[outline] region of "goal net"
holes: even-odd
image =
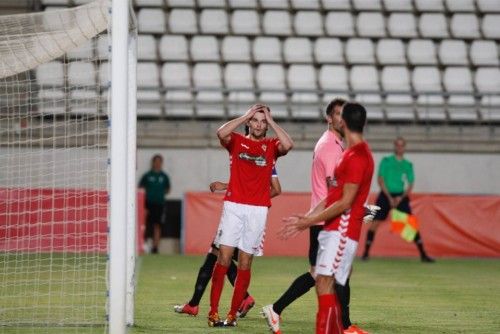
[[[107,0],[99,0],[77,7],[23,15],[0,16],[0,327],[14,333],[34,328],[33,332],[62,333],[77,333],[83,327],[85,333],[102,333],[106,331],[107,318],[108,182],[108,67],[109,42],[106,34],[109,21]]]

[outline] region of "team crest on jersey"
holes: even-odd
[[[265,144],[264,143],[261,147],[264,152],[267,150],[267,145]]]

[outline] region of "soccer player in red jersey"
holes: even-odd
[[[319,233],[318,240],[320,245],[317,257],[315,272],[319,308],[316,317],[316,334],[343,334],[340,305],[333,288],[334,280],[339,284],[344,285],[348,279],[358,244],[363,218],[365,211],[364,204],[369,193],[374,166],[373,158],[369,147],[363,137],[363,129],[366,122],[366,109],[359,104],[347,102],[343,107],[340,126],[347,144],[347,148],[337,166],[326,198],[319,203],[314,209],[305,215],[296,215],[284,219],[286,224],[280,233],[282,238],[289,238],[319,222],[326,221],[323,230]]]
[[[208,317],[208,326],[236,326],[236,314],[249,286],[253,256],[262,254],[262,243],[270,200],[269,181],[271,177],[272,169],[278,157],[287,154],[293,146],[293,142],[289,135],[273,120],[269,108],[263,105],[254,105],[242,116],[225,123],[216,131],[222,146],[228,150],[230,157],[230,178],[224,199],[223,210],[215,242],[219,247],[219,253],[212,277],[210,300],[210,311]],[[224,277],[228,269],[235,248],[239,248],[237,274],[230,309],[226,319],[223,323],[218,314],[218,308],[224,282]],[[244,136],[234,131],[240,126],[245,124],[249,129],[249,134]],[[268,126],[276,133],[277,137],[271,138],[266,137]]]

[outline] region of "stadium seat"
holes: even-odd
[[[110,46],[109,47],[110,42],[108,40],[108,35],[106,34],[101,34],[97,39],[97,58],[102,60],[103,59],[107,59],[109,58]]]
[[[253,57],[256,62],[282,62],[281,55],[281,44],[278,38],[272,37],[258,37],[254,40],[253,47]]]
[[[188,9],[179,9],[175,8],[170,13],[168,23],[170,33],[183,34],[194,34],[198,33],[197,22],[196,14],[194,10]]]
[[[193,116],[193,97],[191,91],[167,91],[165,94],[165,113],[167,116],[178,117],[188,117]]]
[[[288,36],[292,34],[291,25],[291,20],[289,12],[285,11],[269,10],[264,13],[263,20],[263,29],[265,34],[268,35],[284,36]]]
[[[219,49],[217,39],[213,36],[198,36],[200,35],[192,37],[190,45],[191,59],[196,62],[197,61],[219,61]]]
[[[227,34],[229,30],[228,29],[228,19],[227,14],[224,10],[214,9],[205,9],[201,12],[200,19],[200,29],[203,34]]]
[[[66,56],[70,59],[88,59],[93,58],[93,44],[91,41],[87,41],[87,42],[78,47],[71,50],[67,52]]]
[[[163,0],[135,0],[135,3],[137,7],[161,7],[163,4]]]
[[[386,37],[385,23],[385,19],[381,12],[361,12],[357,17],[356,24],[358,35],[362,37]],[[377,3],[374,0],[373,3]]]
[[[294,19],[294,26],[296,34],[300,36],[320,36],[324,35],[323,28],[323,21],[322,17],[319,12],[313,11],[300,11],[295,14]]]
[[[160,41],[160,46],[159,44],[160,52],[160,56],[162,60],[172,61],[178,60],[185,61],[189,60],[188,42],[185,36],[181,35],[163,35]]]
[[[415,0],[415,7],[417,11],[422,12],[444,12],[444,8],[443,3],[441,0]]]
[[[441,80],[440,73],[437,67],[427,66],[420,66],[414,68],[412,75],[412,83],[413,87],[416,92],[424,92],[441,93],[442,91]]]
[[[468,60],[466,46],[465,42],[462,40],[443,40],[440,45],[438,51],[439,59],[442,64],[446,66],[453,65],[468,65]]]
[[[36,75],[37,81],[40,86],[62,86],[64,83],[64,72],[63,63],[56,61],[46,63],[42,64],[36,68]]]
[[[500,2],[499,2],[495,0],[476,0],[476,4],[479,11],[484,13],[493,12],[497,13],[500,12]]]
[[[139,33],[152,33],[161,34],[166,31],[166,24],[165,15],[162,9],[144,8],[140,9],[137,15],[138,29]]]
[[[353,0],[353,6],[355,10],[360,11],[366,10],[377,11],[381,11],[381,9],[382,9],[380,0]]]
[[[493,121],[497,122],[500,121],[500,70],[497,68],[479,68],[475,75],[475,84],[480,94],[485,94],[481,97],[480,106],[481,119],[485,121]]]
[[[322,5],[324,9],[329,10],[347,10],[347,11],[351,10],[351,5],[349,0],[322,0]]]
[[[445,103],[444,99],[442,95],[420,93],[417,99],[416,107],[417,115],[418,119],[422,122],[442,122],[446,120],[447,116],[445,110]]]
[[[346,46],[346,61],[350,64],[375,64],[374,51],[374,47],[373,43],[370,39],[352,38],[347,41]]]
[[[383,65],[387,65],[406,64],[406,59],[404,46],[402,41],[398,39],[381,39],[377,44],[376,51],[377,59],[379,63]]]
[[[500,21],[500,14],[488,14],[483,17],[482,24],[482,28],[483,36],[486,38],[496,39],[500,39],[500,24],[498,24]]]
[[[445,69],[443,77],[443,83],[446,91],[452,94],[448,99],[448,112],[450,120],[455,121],[473,121],[477,120],[477,115],[475,109],[474,91],[472,83],[472,76],[468,67],[449,67]]]
[[[409,41],[407,52],[407,57],[411,65],[437,65],[437,60],[435,46],[432,40],[413,39]]]
[[[406,11],[410,12],[413,11],[413,7],[412,2],[411,0],[385,0],[383,1],[384,7],[388,12],[399,11]]]
[[[291,0],[291,4],[294,9],[299,10],[304,9],[313,10],[317,10],[320,8],[319,1],[320,0]]]
[[[257,35],[261,34],[259,21],[259,16],[257,12],[253,10],[236,10],[232,13],[231,20],[231,26],[233,34],[252,35]]]
[[[64,114],[66,110],[66,102],[67,98],[65,94],[62,89],[40,89],[38,92],[38,97],[39,101],[38,106],[38,112],[44,115],[60,114]]]
[[[179,7],[190,8],[194,8],[196,4],[195,5],[195,0],[168,0],[168,6],[174,8]]]
[[[94,115],[99,114],[97,92],[93,89],[75,89],[70,91],[69,96],[69,106],[71,114],[78,115]]]
[[[289,9],[288,1],[286,0],[260,0],[260,4],[262,8],[267,9]]]
[[[327,35],[337,37],[350,37],[355,35],[354,28],[354,21],[351,13],[347,12],[332,12],[332,11],[327,14],[325,21],[325,28]]]
[[[161,77],[163,85],[166,89],[173,88],[190,88],[191,84],[190,73],[188,65],[185,63],[165,63],[162,68]]]
[[[362,104],[366,109],[368,122],[373,121],[378,121],[386,119],[384,113],[382,106],[382,97],[378,94],[356,94],[354,100]]]
[[[67,69],[68,73],[68,83],[72,86],[94,86],[96,83],[96,70],[94,64],[90,62],[77,61],[75,62],[70,62]]]
[[[254,87],[253,68],[248,64],[237,64],[233,63],[226,66],[224,72],[224,77],[227,90],[232,90],[236,89],[239,90],[243,89],[253,91]]]
[[[161,116],[160,94],[158,90],[137,90],[137,116]]]
[[[474,40],[471,45],[470,52],[470,57],[471,61],[474,66],[499,66],[499,55],[496,43],[494,41],[480,40]]]
[[[210,63],[196,63],[193,67],[193,83],[197,91],[195,102],[196,104],[196,115],[203,117],[220,117],[224,115],[223,96],[221,91],[222,89],[222,77],[220,67],[218,64]]]
[[[319,115],[319,101],[317,93],[316,78],[316,72],[313,66],[309,65],[291,65],[287,73],[288,81],[288,87],[293,91],[291,99],[291,113],[293,118],[308,119],[318,119]],[[301,90],[310,90],[310,92],[296,92]]]
[[[350,73],[350,84],[353,91],[362,93],[369,92],[379,92],[380,90],[378,75],[377,69],[373,66],[358,65],[352,67]]]
[[[288,37],[284,42],[283,46],[283,50],[285,62],[290,63],[312,63],[312,46],[311,42],[308,38],[304,38]]]
[[[152,62],[138,62],[137,65],[137,88],[159,88],[159,71],[156,63]]]
[[[262,64],[258,66],[256,74],[256,80],[258,87],[262,92],[260,95],[260,100],[264,103],[269,105],[273,113],[273,117],[275,116],[283,118],[288,116],[286,95],[284,91],[286,88],[284,67],[280,64]],[[278,90],[284,90],[282,92]]]
[[[477,89],[480,94],[500,94],[500,69],[495,67],[496,68],[478,68],[475,74],[474,81],[475,85]]]
[[[228,115],[232,117],[238,117],[243,115],[248,110],[249,106],[253,105],[257,100],[256,96],[254,92],[240,91],[234,92],[229,92],[227,100]],[[274,111],[273,114],[274,117]]]
[[[197,0],[198,6],[201,8],[213,7],[214,8],[224,8],[226,5],[225,0]]]
[[[241,8],[252,9],[257,7],[257,0],[229,0],[229,7],[234,9],[239,8]]]
[[[455,14],[451,19],[450,27],[451,33],[455,38],[472,39],[476,39],[480,37],[478,17],[474,14]]]
[[[387,95],[385,98],[385,106],[386,116],[388,120],[407,121],[414,121],[415,119],[413,101],[411,94],[410,75],[406,66],[387,66],[383,68],[381,75],[381,82],[383,90]]]
[[[444,106],[444,99],[442,96],[442,90],[440,73],[437,67],[423,66],[421,67],[417,67],[413,70],[412,77],[412,85],[414,89],[418,94],[417,103],[417,110],[418,118],[422,121],[445,121],[447,118]]]
[[[99,78],[99,81],[98,81],[101,87],[109,87],[107,86],[111,83],[109,82],[110,72],[109,63],[107,62],[102,62],[99,66],[99,70],[98,74]]]
[[[324,65],[320,68],[319,75],[319,84],[321,89],[325,94],[330,96],[333,95],[345,94],[349,91],[348,74],[346,67],[339,65]]]
[[[249,62],[251,59],[250,43],[247,37],[237,36],[226,36],[222,42],[222,49],[221,49],[223,61],[238,61]]]
[[[404,38],[412,38],[417,37],[416,19],[414,15],[410,13],[391,13],[388,20],[388,32],[391,37]]]
[[[155,38],[151,35],[138,35],[137,42],[137,56],[138,60],[156,60],[157,55],[156,46],[156,42]]]
[[[448,31],[448,27],[445,16],[439,13],[425,13],[420,16],[419,27],[420,35],[425,38],[445,38],[449,37]]]
[[[314,50],[315,60],[319,63],[323,64],[330,63],[343,64],[344,60],[343,53],[343,48],[342,44],[340,40],[336,38],[321,37],[321,38],[316,39]]]
[[[448,11],[453,13],[460,12],[468,12],[472,13],[476,11],[475,10],[474,0],[445,0],[446,8],[447,6]]]

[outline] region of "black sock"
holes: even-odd
[[[428,257],[424,249],[422,240],[418,231],[415,237],[414,242],[416,245],[419,251],[421,259],[422,258],[426,258]]]
[[[345,286],[336,283],[334,284],[337,295],[341,308],[342,317],[342,321],[344,329],[346,329],[352,324],[350,320],[349,312],[350,302],[350,291],[349,278],[346,282]]]
[[[201,267],[200,267],[195,286],[192,298],[189,302],[189,306],[198,306],[206,287],[212,276],[212,274],[217,258],[217,256],[209,252],[206,257],[205,261]]]
[[[234,286],[237,275],[237,267],[234,261],[235,260],[232,260],[227,272],[226,275],[232,286]],[[247,291],[244,298],[247,298],[249,294]]]
[[[375,231],[369,230],[368,230],[365,244],[365,248],[364,252],[363,257],[368,257],[369,255],[369,251],[374,239],[375,233]]]
[[[280,315],[282,311],[295,300],[297,299],[309,291],[315,284],[315,280],[308,271],[302,275],[296,278],[287,290],[273,305],[273,310]]]

